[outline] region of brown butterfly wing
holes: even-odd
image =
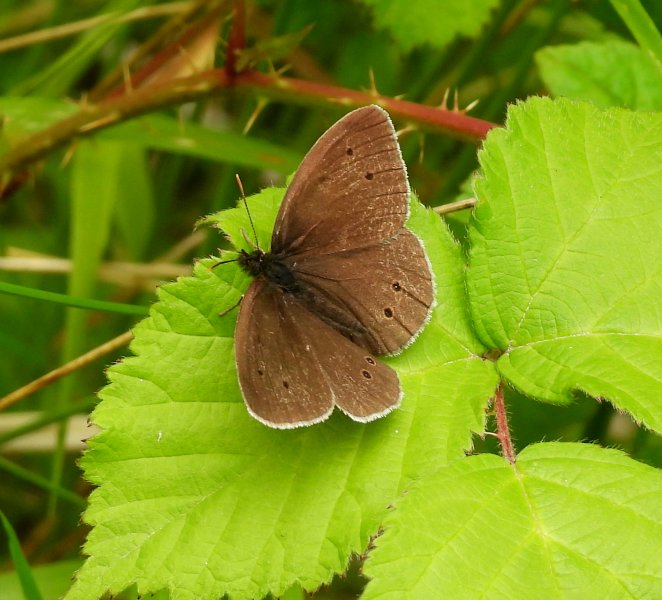
[[[434,289],[430,269],[421,243],[412,233],[403,228],[390,240],[373,245],[333,254],[296,256],[287,260],[297,279],[318,298],[324,299],[315,303],[321,313],[327,310],[333,316],[330,320],[361,323],[362,328],[351,335],[353,341],[374,354],[394,354],[413,340],[427,321],[434,301]]]
[[[277,254],[295,254],[332,252],[359,247],[389,238],[402,227],[407,217],[409,190],[406,172],[393,126],[387,113],[375,105],[356,110],[346,115],[323,134],[307,154],[289,186],[279,212],[273,233],[271,251]]]
[[[315,298],[312,310],[348,336],[347,324],[360,323],[361,331],[349,335],[354,341],[375,354],[394,353],[411,342],[428,318],[433,302],[433,282],[428,262],[418,238],[403,228],[408,212],[409,190],[406,172],[393,126],[386,112],[375,105],[350,112],[326,132],[308,153],[289,187],[277,218],[272,240],[272,251],[283,255],[296,277]]]
[[[241,391],[249,411],[256,419],[269,426],[279,428],[290,428],[317,423],[326,419],[336,405],[354,420],[367,421],[380,417],[398,406],[401,398],[400,383],[395,372],[314,315],[293,296],[270,284],[258,277],[251,285],[242,301],[235,334],[235,357]]]

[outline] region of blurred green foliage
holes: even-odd
[[[76,141],[31,167],[21,185],[0,200],[0,251],[4,257],[33,256],[74,259],[72,270],[0,270],[0,280],[25,287],[147,306],[154,300],[154,285],[171,278],[164,275],[96,277],[98,261],[173,262],[185,266],[225,245],[218,232],[202,229],[199,240],[171,258],[172,250],[191,235],[200,216],[234,205],[238,197],[234,173],[240,173],[247,194],[268,185],[281,184],[319,134],[341,113],[333,97],[313,108],[301,106],[295,97],[268,102],[245,138],[241,133],[262,99],[257,92],[229,93],[123,124],[82,143]],[[447,89],[458,93],[460,108],[479,99],[470,115],[501,124],[507,104],[534,94],[548,94],[535,61],[536,53],[549,46],[634,40],[609,3],[599,0],[522,3],[512,0],[485,4],[481,30],[453,29],[454,21],[441,2],[262,0],[249,3],[247,45],[278,36],[305,36],[286,58],[278,57],[275,67],[290,66],[287,75],[359,90],[376,86],[380,93],[424,104],[440,104]],[[79,450],[67,451],[64,442],[66,415],[88,413],[92,394],[105,384],[104,367],[127,352],[126,348],[100,358],[59,385],[47,387],[0,414],[0,452],[18,468],[10,471],[1,463],[0,509],[14,526],[30,564],[50,564],[35,571],[41,590],[66,590],[87,530],[79,522],[80,506],[60,500],[57,504],[49,492],[24,476],[26,471],[82,497],[90,491],[75,465]],[[34,41],[18,48],[0,50],[0,109],[3,115],[0,150],[4,154],[19,138],[64,118],[91,89],[161,26],[164,16],[127,21],[108,21],[86,26],[76,34]],[[0,295],[0,398],[70,359],[128,330],[136,320],[130,316],[71,309],[34,299]],[[637,459],[661,466],[661,442],[603,403],[581,397],[569,408],[534,403],[510,391],[507,397],[514,437],[518,448],[539,440],[594,440],[624,449]],[[466,181],[477,166],[475,145],[414,129],[400,139],[413,187],[424,204],[435,206],[467,195]],[[138,7],[151,8],[165,3],[116,0],[101,2],[45,0],[4,0],[0,9],[0,40],[110,14],[125,14]],[[353,597],[363,585],[356,572],[346,581],[338,581],[318,597],[333,598]],[[386,12],[394,4],[400,11],[419,10],[416,35]],[[0,598],[17,597],[14,573],[0,574]],[[465,245],[466,214],[448,217],[454,234]],[[662,2],[648,0],[642,4],[658,28],[662,20]],[[435,30],[426,31],[423,15],[448,27],[441,40],[434,39]],[[493,439],[476,440],[476,451],[497,451]],[[0,567],[11,570],[8,547],[0,543]],[[41,428],[45,420],[60,423],[59,438]],[[224,19],[219,36],[226,41],[231,21]],[[223,45],[218,45],[216,64],[223,63]],[[267,72],[272,66],[263,58],[257,68]],[[9,417],[19,413],[28,420],[18,424]]]

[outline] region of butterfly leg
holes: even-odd
[[[219,317],[223,317],[236,308],[240,305],[244,297],[244,295],[242,295],[235,304],[219,313],[218,315]]]

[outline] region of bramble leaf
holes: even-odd
[[[141,594],[169,587],[172,598],[256,598],[270,591],[278,596],[297,582],[307,589],[315,588],[345,569],[350,553],[363,551],[385,516],[389,504],[408,483],[463,453],[470,444],[470,432],[483,430],[483,407],[497,385],[494,366],[480,357],[483,350],[470,331],[464,287],[464,264],[461,251],[437,216],[415,204],[408,226],[423,238],[435,272],[439,304],[429,325],[409,349],[388,361],[399,373],[406,393],[402,407],[390,415],[364,426],[338,413],[321,425],[294,430],[271,430],[250,417],[239,394],[233,356],[233,334],[236,310],[219,317],[220,312],[234,305],[250,281],[233,262],[210,269],[214,259],[198,262],[194,275],[163,287],[149,317],[135,328],[134,356],[109,369],[111,384],[100,393],[102,400],[92,417],[103,431],[92,439],[82,463],[87,477],[97,485],[84,519],[94,526],[84,550],[89,554],[67,599],[97,597],[107,590],[118,592],[135,581]],[[268,190],[248,200],[263,247],[267,247],[268,236],[283,190]],[[222,224],[237,245],[246,246],[241,230],[252,234],[242,205],[207,220]]]
[[[470,3],[460,0],[448,0],[441,5],[435,0],[410,0],[406,2],[399,0],[361,0],[372,8],[376,25],[380,28],[389,30],[402,49],[406,51],[423,44],[429,44],[438,48],[444,47],[457,36],[475,37],[489,18],[491,10],[498,4],[498,0],[475,0]]]
[[[486,345],[503,353],[496,366],[504,378],[527,395],[553,402],[570,402],[574,390],[581,390],[594,397],[605,398],[652,429],[662,430],[662,317],[660,301],[662,289],[662,114],[638,113],[617,109],[602,111],[589,104],[536,98],[511,108],[506,129],[490,132],[480,156],[482,174],[474,186],[480,201],[472,221],[468,290],[477,335]]]
[[[605,42],[584,42],[572,45],[551,46],[538,51],[535,56],[542,77],[547,87],[554,95],[592,102],[601,107],[622,107],[637,110],[662,110],[662,75],[652,59],[635,45],[619,40],[610,40]]]
[[[529,446],[519,456],[515,466],[494,455],[480,455],[456,462],[414,486],[397,504],[363,570],[371,579],[362,598],[369,600],[436,598],[472,599],[477,598],[654,598],[662,596],[662,475],[658,470],[627,458],[623,453],[586,444],[548,443]]]

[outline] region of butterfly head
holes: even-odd
[[[260,249],[253,250],[252,253],[242,249],[239,254],[238,261],[239,264],[242,269],[253,277],[256,277],[263,273],[266,253]]]

